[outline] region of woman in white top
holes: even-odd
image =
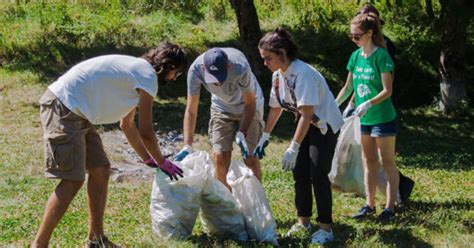
[[[282,28],[278,28],[274,31],[268,33],[259,41],[259,51],[265,65],[273,72],[271,93],[269,102],[270,110],[263,134],[253,155],[263,158],[265,147],[268,143],[269,135],[284,110],[294,113],[297,117],[298,122],[290,146],[283,155],[282,166],[284,170],[293,172],[295,183],[295,204],[297,209],[298,221],[290,230],[287,235],[291,235],[301,230],[311,231],[310,218],[312,214],[312,187],[316,198],[318,216],[316,220],[321,228],[312,235],[312,243],[323,244],[334,239],[331,226],[332,222],[332,199],[331,184],[328,177],[339,130],[343,123],[342,117],[334,98],[323,76],[312,66],[298,59],[298,49],[290,34]]]

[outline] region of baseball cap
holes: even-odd
[[[227,77],[227,68],[228,58],[226,54],[222,49],[218,48],[210,48],[204,55],[204,64],[205,68],[204,77],[204,81],[207,83],[213,83],[224,82]]]

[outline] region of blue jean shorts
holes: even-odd
[[[392,136],[396,136],[397,132],[396,124],[396,120],[394,120],[389,122],[371,125],[362,125],[361,123],[361,134],[364,135],[370,135],[370,137],[381,137]]]

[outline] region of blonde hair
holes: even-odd
[[[383,38],[383,34],[381,28],[380,21],[378,17],[371,13],[368,13],[364,14],[359,14],[352,19],[351,24],[351,25],[355,25],[364,32],[369,32],[367,31],[372,30],[372,42],[377,46],[386,48],[386,46]]]

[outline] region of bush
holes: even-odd
[[[164,40],[170,40],[188,48],[193,58],[211,46],[230,46],[241,47],[235,16],[229,2],[224,0],[207,0],[203,1],[191,0],[169,1],[148,0],[130,1],[122,0],[107,2],[97,2],[85,4],[67,4],[63,2],[42,3],[32,2],[24,4],[2,4],[0,20],[4,24],[0,29],[0,63],[11,69],[33,69],[49,77],[55,77],[77,62],[98,55],[116,53],[138,55]],[[329,1],[289,0],[281,1],[261,0],[255,2],[261,25],[263,31],[272,30],[278,26],[285,25],[292,32],[300,47],[302,59],[314,65],[327,79],[334,93],[342,87],[348,73],[345,68],[350,55],[357,47],[346,37],[349,27],[349,22],[358,8],[356,1]],[[431,22],[426,16],[419,0],[404,0],[404,6],[389,10],[381,1],[375,3],[386,23],[384,33],[393,40],[397,47],[396,76],[394,87],[394,101],[398,106],[410,107],[430,104],[439,94],[439,81],[438,70],[440,33],[435,21]],[[473,38],[470,34],[467,59],[468,70],[473,68]],[[435,15],[439,15],[440,8],[438,2],[434,1]],[[473,98],[473,87],[468,84],[468,95]],[[468,32],[472,34],[474,28],[471,24]],[[469,74],[467,79],[472,80],[473,76]],[[184,91],[177,95],[185,95]]]

